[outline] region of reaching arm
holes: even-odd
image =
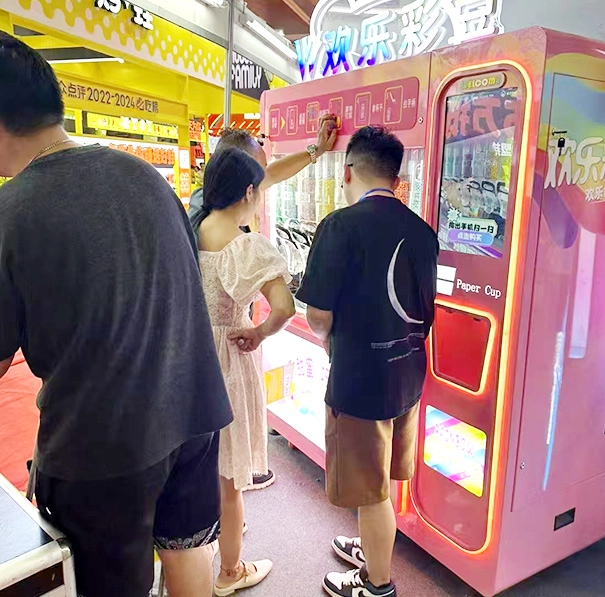
[[[306,151],[292,154],[271,163],[267,166],[265,179],[261,185],[261,190],[264,191],[274,185],[284,181],[296,175],[312,162],[310,154]],[[336,121],[334,117],[330,115],[322,117],[318,134],[317,145],[317,157],[319,157],[324,153],[332,150],[337,139],[338,133],[336,126]]]
[[[274,185],[284,181],[296,175],[311,163],[311,159],[310,154],[306,151],[292,154],[270,163],[267,167],[265,178],[261,184],[261,190],[265,191]]]
[[[7,373],[13,361],[14,357],[14,355],[2,361],[0,361],[0,380]]]
[[[271,310],[267,319],[257,327],[238,331],[230,335],[229,339],[236,344],[240,352],[246,353],[255,351],[265,339],[284,329],[296,313],[293,297],[284,279],[280,277],[267,283],[262,287],[261,292],[269,303]]]

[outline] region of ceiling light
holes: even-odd
[[[297,55],[295,51],[285,43],[286,42],[278,37],[265,27],[258,21],[254,20],[247,20],[246,25],[257,34],[283,54],[285,56],[292,59],[297,60]]]
[[[55,59],[48,60],[48,64],[63,64],[86,63],[95,63],[116,62],[122,64],[125,62],[122,58],[108,57],[96,57],[94,58],[77,58]]]
[[[245,113],[243,117],[247,120],[260,120],[260,113]]]

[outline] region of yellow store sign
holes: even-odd
[[[58,31],[76,39],[84,39],[93,44],[101,51],[109,51],[113,54],[138,58],[162,67],[223,87],[225,80],[225,65],[226,51],[221,47],[160,17],[151,15],[145,11],[133,10],[133,3],[120,0],[13,0],[0,0],[0,9],[27,20],[36,25],[36,29],[45,28],[50,32]]]
[[[63,93],[66,106],[80,110],[116,116],[125,116],[135,118],[160,120],[164,122],[178,124],[188,124],[188,105],[155,98],[147,97],[143,95],[101,84],[93,84],[83,79],[79,79],[59,72],[57,76]],[[168,138],[178,138],[178,133],[176,137],[171,136]]]

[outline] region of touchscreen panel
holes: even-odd
[[[442,249],[461,253],[501,258],[503,254],[508,212],[511,171],[517,119],[516,115],[518,96],[518,88],[506,88],[496,90],[470,93],[448,97],[446,101],[446,119],[443,164],[440,188],[439,221],[439,241]]]

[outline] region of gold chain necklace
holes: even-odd
[[[72,142],[72,140],[68,138],[69,139],[64,139],[53,143],[46,147],[35,155],[28,164],[29,165],[38,159],[46,153],[51,150],[64,144]]]

